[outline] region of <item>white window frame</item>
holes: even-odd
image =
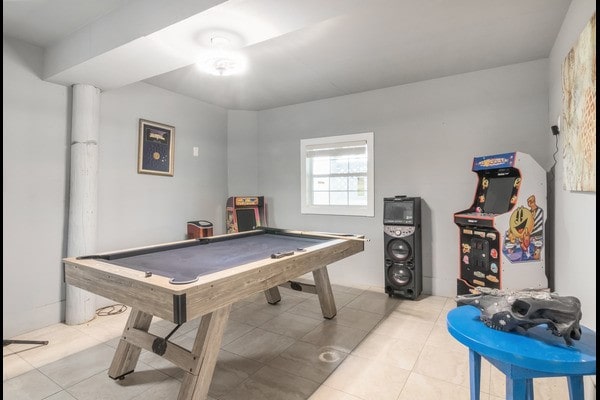
[[[372,131],[367,133],[353,134],[307,139],[301,139],[301,214],[320,214],[374,217],[374,211],[374,136]],[[355,141],[359,141],[366,142],[367,156],[367,204],[363,206],[353,205],[315,205],[311,204],[312,193],[311,189],[311,185],[307,180],[311,178],[307,174],[307,149],[311,146],[329,144],[335,145]]]

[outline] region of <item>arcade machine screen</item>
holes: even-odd
[[[510,201],[513,191],[516,177],[512,176],[506,176],[504,177],[499,177],[489,178],[489,186],[486,192],[486,198],[483,213],[502,214],[508,212],[512,205]]]
[[[259,224],[257,223],[256,214],[255,208],[241,208],[235,210],[237,219],[238,231],[243,232],[255,229]]]

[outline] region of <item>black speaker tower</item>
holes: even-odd
[[[384,198],[384,251],[385,263],[384,267],[385,279],[385,292],[390,296],[398,296],[414,300],[422,293],[422,257],[421,234],[421,197],[396,196]]]

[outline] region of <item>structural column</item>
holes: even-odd
[[[71,141],[70,188],[69,218],[68,225],[68,245],[67,252],[69,257],[85,255],[96,252],[97,240],[97,185],[99,116],[100,90],[90,85],[76,84],[73,88]],[[66,291],[66,325],[82,324],[94,318],[96,305],[95,295],[87,291],[68,285]]]

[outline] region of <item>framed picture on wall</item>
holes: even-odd
[[[173,176],[174,172],[174,143],[175,127],[143,119],[139,119],[139,140],[138,163],[138,173]]]
[[[563,62],[562,74],[563,86],[563,112],[562,116],[564,136],[563,143],[564,189],[572,191],[596,192],[596,14],[594,13]]]

